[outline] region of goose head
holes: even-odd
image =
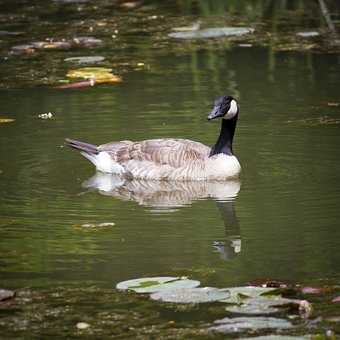
[[[233,118],[237,115],[239,111],[239,107],[235,99],[231,96],[222,96],[215,100],[213,109],[209,114],[207,118],[208,120],[212,120],[221,117],[226,120],[229,120]]]

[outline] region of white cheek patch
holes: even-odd
[[[227,113],[227,114],[224,115],[223,119],[231,119],[237,114],[238,110],[238,106],[235,100],[233,99],[230,104],[230,108]]]

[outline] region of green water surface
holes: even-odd
[[[2,38],[2,72],[0,98],[0,117],[12,118],[13,122],[0,124],[0,288],[14,289],[28,287],[48,288],[57,286],[113,288],[119,281],[146,276],[185,275],[200,279],[203,285],[222,287],[241,285],[262,278],[322,285],[323,280],[339,282],[340,212],[340,101],[339,54],[311,51],[277,51],[269,46],[231,44],[226,40],[203,43],[173,42],[166,38],[167,29],[160,25],[187,24],[203,16],[208,26],[224,20],[222,13],[237,13],[238,8],[206,8],[183,1],[175,5],[147,1],[145,9],[113,11],[114,19],[107,14],[112,8],[104,1],[103,14],[96,17],[124,27],[124,17],[129,24],[119,38],[119,47],[109,40],[109,32],[100,31],[99,36],[105,40],[105,46],[97,50],[44,52],[35,56],[7,56],[9,46],[30,41],[44,38],[43,25],[53,25],[61,37],[58,27],[80,21],[82,16],[69,3],[62,15],[69,20],[65,23],[57,20],[61,16],[54,7],[39,14],[44,20],[39,31],[38,16],[27,26],[32,10],[13,27],[7,21],[8,29],[22,30],[25,25],[30,29],[24,36]],[[168,137],[189,138],[212,146],[218,136],[219,122],[207,122],[206,117],[215,98],[225,94],[236,96],[240,105],[240,113],[234,143],[234,151],[242,166],[241,180],[212,187],[207,184],[182,183],[177,185],[137,182],[127,188],[95,172],[94,167],[77,152],[64,147],[64,138],[68,137],[96,144],[125,139],[137,140]],[[41,72],[61,81],[70,67],[63,62],[63,58],[83,55],[103,55],[107,59],[101,66],[112,66],[115,73],[124,75],[122,83],[75,90],[60,90],[51,85],[43,85]],[[296,30],[303,30],[317,24],[307,16],[296,24]],[[15,16],[22,10],[2,1],[2,8]],[[246,18],[256,24],[269,18],[259,18],[259,8]],[[97,228],[83,228],[82,224],[97,224],[106,222],[116,225]],[[38,114],[52,112],[55,118],[48,120],[39,119]],[[158,23],[147,25],[151,15],[164,17]],[[91,11],[84,4],[84,9],[86,18]],[[27,79],[29,72],[33,74],[30,85]],[[87,25],[82,34],[89,35]],[[133,67],[138,63],[144,63],[143,67]]]

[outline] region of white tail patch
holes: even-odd
[[[225,114],[223,118],[226,119],[232,119],[238,112],[238,107],[237,103],[233,98],[230,103],[230,107],[227,113],[228,114]]]
[[[120,175],[125,173],[126,171],[124,167],[112,159],[109,153],[105,152],[101,152],[97,154],[89,154],[85,152],[81,152],[82,155],[89,160],[95,165],[97,170],[105,173],[118,174]]]

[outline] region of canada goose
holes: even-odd
[[[215,145],[211,148],[201,143],[185,139],[153,139],[135,142],[127,140],[105,144],[98,146],[70,139],[65,140],[67,146],[81,151],[81,154],[92,162],[98,171],[120,175],[130,179],[163,180],[224,180],[237,177],[241,170],[240,164],[232,151],[232,143],[239,112],[239,108],[235,99],[230,96],[222,96],[215,101],[213,109],[208,116],[208,121],[220,117],[222,121],[220,134]]]

